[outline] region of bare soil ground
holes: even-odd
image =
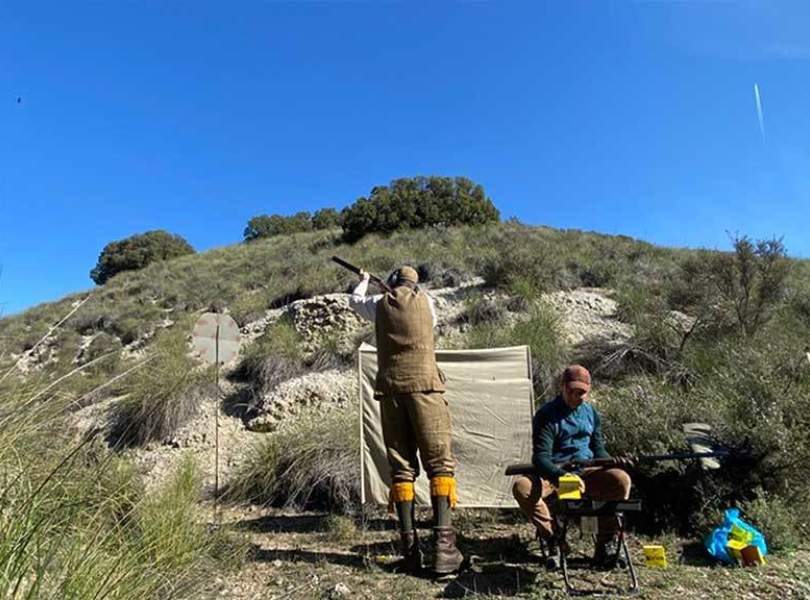
[[[203,599],[360,598],[513,598],[551,599],[567,597],[560,572],[546,572],[541,564],[539,548],[528,525],[513,511],[460,511],[456,518],[460,547],[470,561],[458,576],[448,581],[436,581],[427,575],[417,576],[398,572],[395,522],[382,511],[365,518],[365,529],[352,530],[351,524],[335,527],[335,519],[321,513],[274,510],[226,510],[221,517],[225,528],[244,534],[251,547],[248,561],[232,574],[211,579]],[[658,599],[680,598],[691,599],[717,598],[742,599],[785,598],[810,599],[810,551],[805,549],[788,556],[769,556],[764,567],[743,569],[714,565],[698,540],[686,540],[668,536],[652,540],[630,535],[630,546],[641,585],[641,598]],[[593,550],[588,538],[579,539],[576,529],[572,535],[572,581],[582,589],[612,593],[628,585],[627,571],[606,572],[590,570],[585,559]],[[670,564],[666,570],[644,567],[642,544],[664,543]],[[424,550],[429,550],[429,524],[426,513],[418,524]]]

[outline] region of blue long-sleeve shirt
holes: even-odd
[[[543,478],[557,485],[559,477],[566,472],[555,465],[573,460],[586,460],[610,457],[605,448],[598,411],[589,403],[584,402],[573,411],[564,401],[560,394],[552,400],[543,405],[535,414],[533,420],[533,449],[532,462]]]

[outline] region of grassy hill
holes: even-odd
[[[227,309],[242,327],[261,322],[271,313],[276,315],[247,348],[231,375],[234,388],[249,390],[259,378],[265,389],[327,364],[350,368],[329,337],[311,351],[301,352],[301,334],[289,320],[277,316],[294,300],[347,290],[356,278],[328,260],[335,254],[382,276],[405,262],[419,267],[428,287],[445,287],[480,278],[451,324],[453,345],[486,346],[526,343],[532,347],[539,398],[553,391],[555,375],[566,361],[581,361],[593,370],[609,448],[616,454],[683,449],[680,423],[698,420],[710,423],[726,444],[745,449],[745,458],[710,477],[688,465],[666,466],[637,474],[633,481],[650,509],[635,525],[640,534],[698,536],[715,522],[722,508],[736,503],[763,530],[778,553],[795,551],[810,532],[810,491],[803,485],[810,462],[810,363],[804,353],[810,341],[810,263],[784,258],[779,247],[743,243],[732,253],[663,248],[629,238],[508,223],[472,228],[436,228],[368,236],[351,246],[341,243],[339,230],[299,233],[212,250],[119,274],[104,285],[0,320],[0,460],[3,482],[4,583],[0,593],[10,597],[93,597],[101,590],[116,598],[193,596],[199,574],[224,568],[221,558],[241,555],[239,537],[200,532],[200,478],[192,462],[182,464],[158,491],[145,492],[131,454],[143,446],[165,444],[212,397],[187,350],[186,338],[197,316],[208,309]],[[631,333],[623,339],[590,338],[575,344],[565,342],[548,296],[549,292],[599,287],[617,303],[617,315]],[[284,503],[287,440],[308,439],[301,429],[267,435],[243,470],[234,472],[232,502]],[[331,461],[354,455],[341,435],[345,414],[319,420],[318,438],[336,444]],[[340,488],[341,505],[320,502],[319,508],[340,512],[352,503],[351,469],[336,469],[342,475],[323,480]],[[97,405],[112,416],[93,430],[76,431],[70,423],[77,412]],[[94,567],[82,558],[103,556]],[[155,568],[137,571],[144,561]]]

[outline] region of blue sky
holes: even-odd
[[[529,223],[625,234],[667,245],[728,248],[728,230],[760,237],[783,236],[791,255],[810,257],[810,36],[810,4],[799,2],[295,2],[4,2],[0,7],[0,307],[5,314],[93,286],[88,274],[106,242],[158,227],[185,236],[199,251],[238,242],[250,216],[344,206],[394,177],[422,174],[464,175],[482,183],[503,214]],[[761,91],[764,135],[758,124],[753,84]]]

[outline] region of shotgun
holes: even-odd
[[[680,461],[698,459],[719,458],[728,456],[729,452],[725,450],[706,452],[687,452],[657,455],[641,455],[630,457],[617,457],[599,458],[587,460],[574,460],[555,465],[564,470],[573,472],[590,467],[601,467],[606,468],[628,463],[632,464],[653,463],[673,460]],[[511,464],[506,468],[505,475],[534,475],[538,473],[532,463]]]
[[[346,269],[358,275],[361,275],[361,269],[342,259],[337,256],[332,256],[331,260]],[[369,274],[369,279],[376,284],[383,290],[389,294],[393,294],[393,290],[385,281],[373,274]]]

